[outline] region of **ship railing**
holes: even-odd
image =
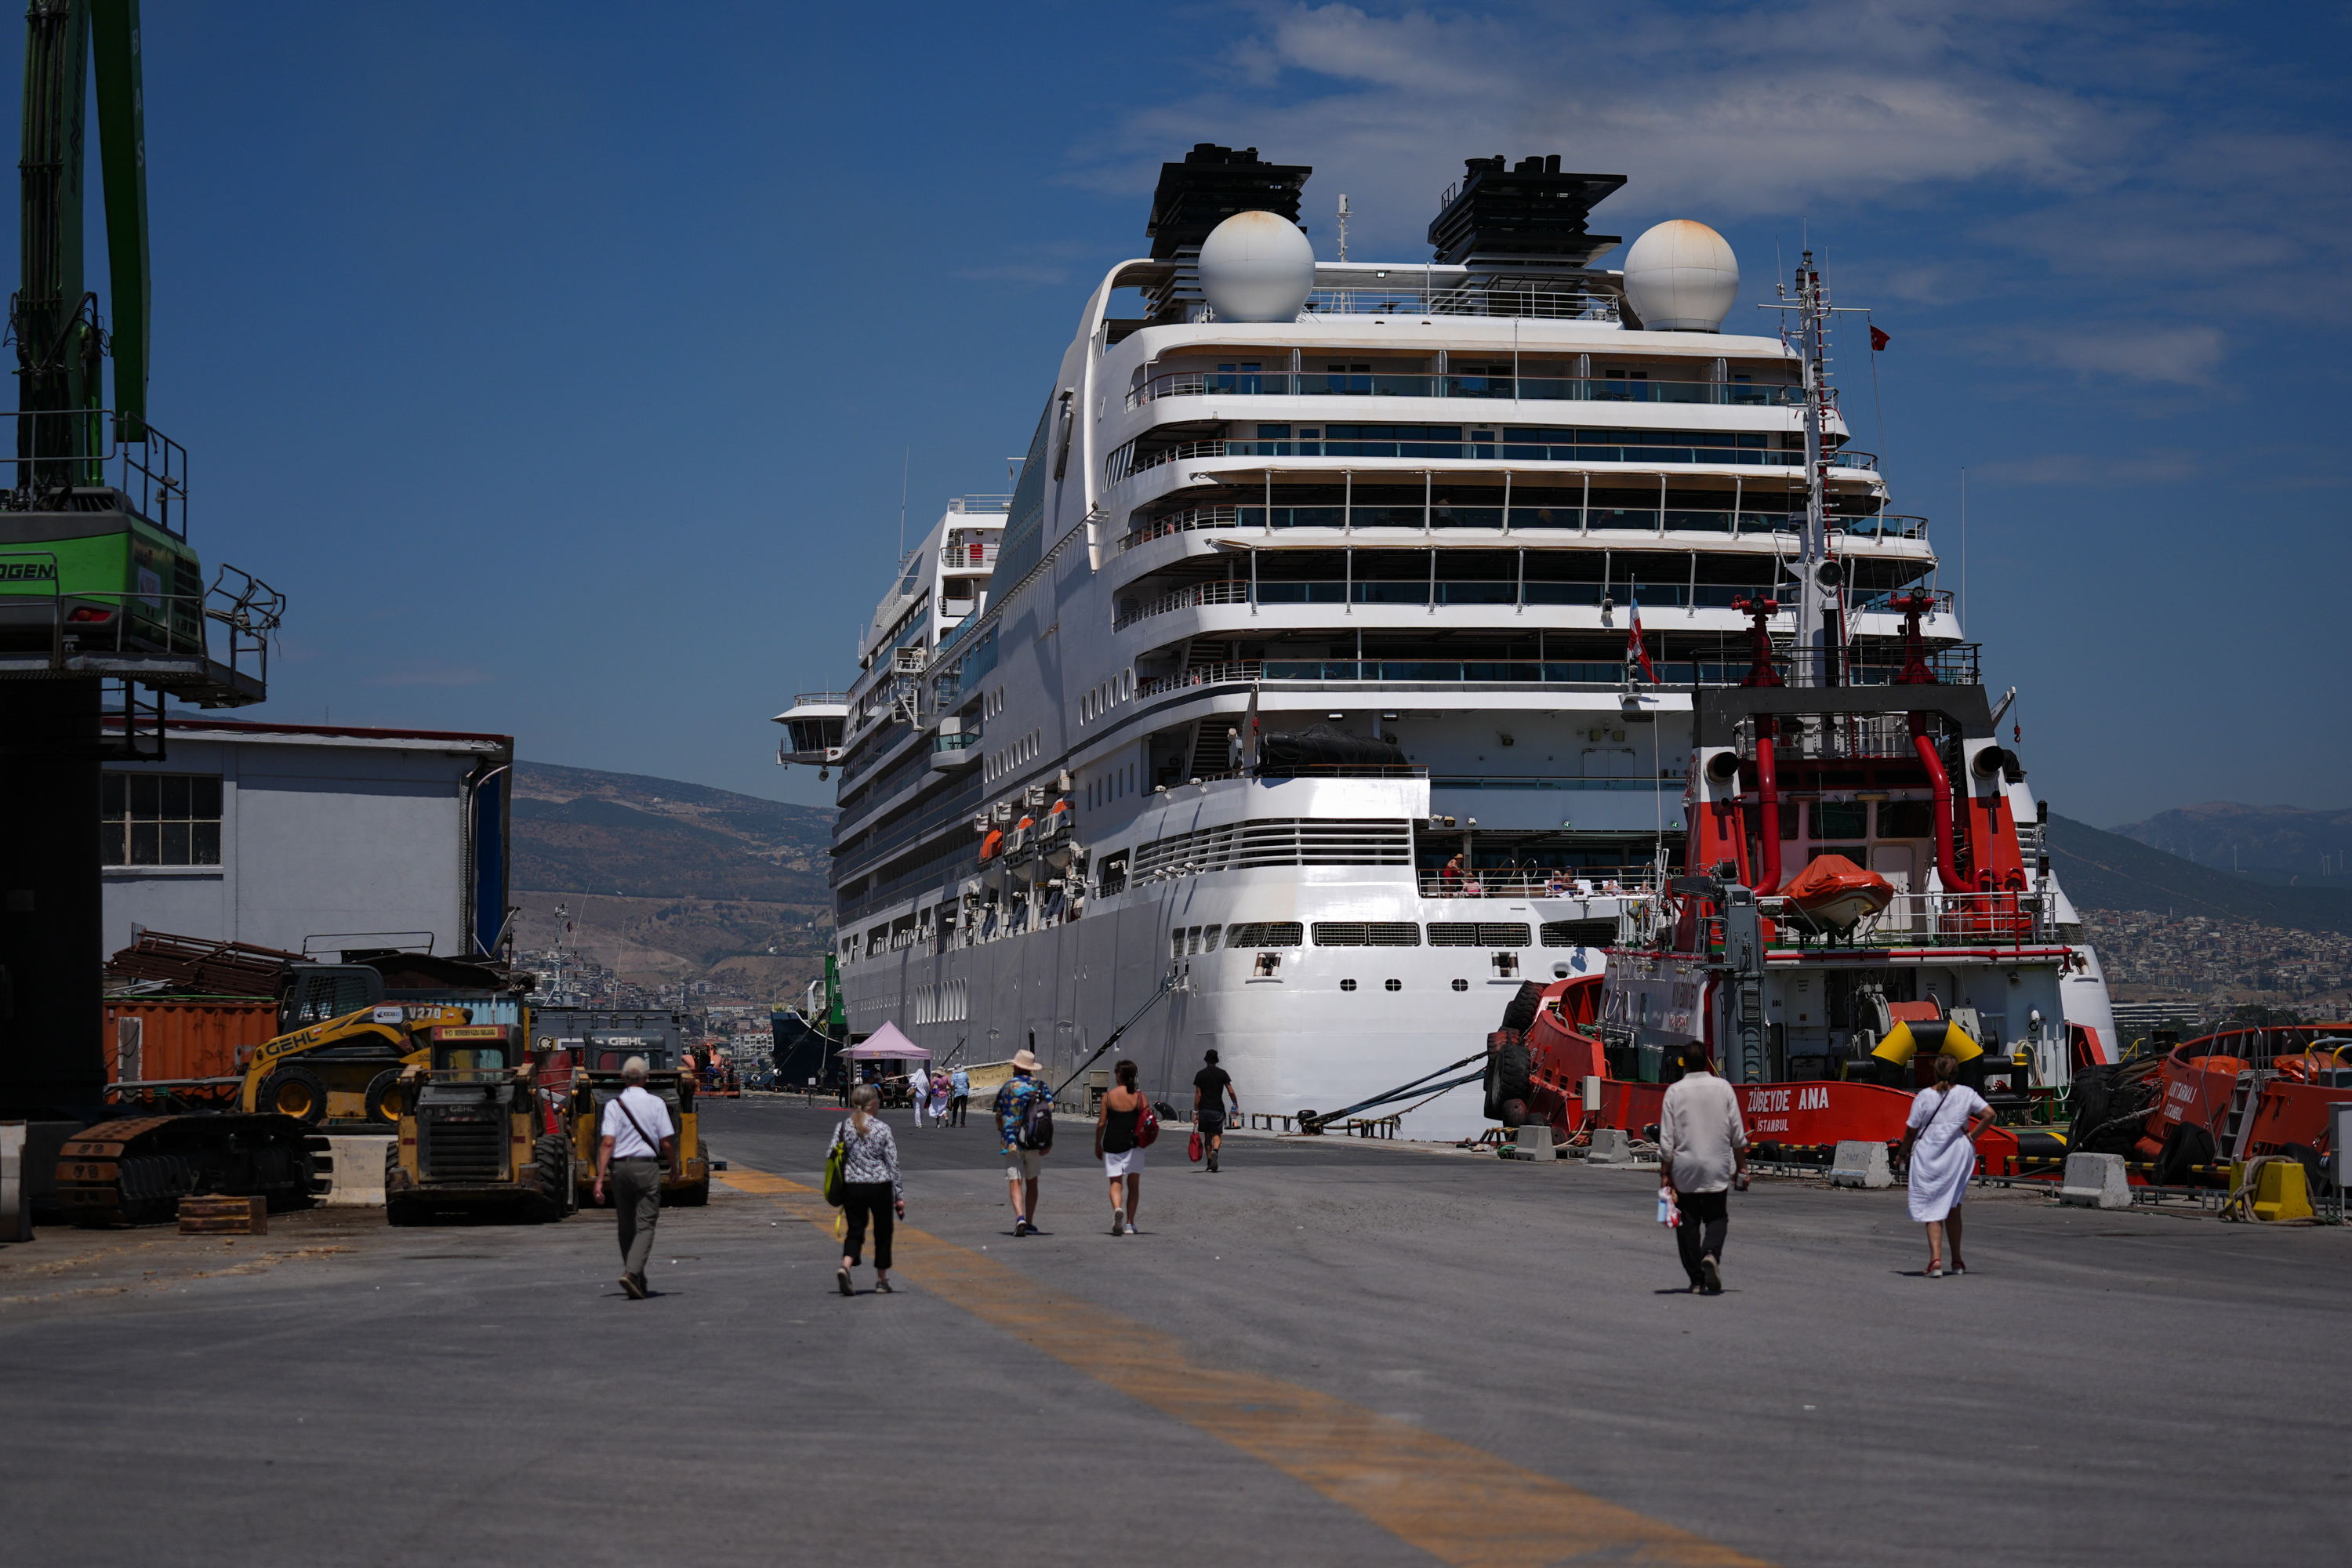
[[[1147,447],[1140,437],[1123,444],[1105,458],[1105,484],[1112,487],[1170,462],[1234,458],[1409,459],[1648,465],[1755,467],[1802,470],[1801,451],[1736,444],[1706,445],[1665,439],[1554,442],[1530,440],[1499,428],[1496,432],[1475,432],[1467,438],[1366,439],[1286,437],[1254,439],[1202,439]],[[1827,459],[1832,468],[1874,470],[1877,461],[1874,454],[1839,452]]]
[[[70,489],[103,487],[110,481],[130,509],[175,538],[185,539],[188,491],[186,450],[149,424],[126,418],[109,409],[0,411],[0,417],[13,425],[16,454],[14,489],[0,492],[0,510],[21,511],[54,509],[61,493]]]
[[[217,567],[214,584],[202,594],[64,588],[56,552],[46,549],[0,547],[0,613],[22,634],[30,628],[22,617],[29,608],[36,626],[45,624],[51,666],[59,668],[69,656],[150,656],[211,658],[208,631],[216,623],[226,634],[225,662],[233,675],[248,675],[266,683],[268,646],[283,617],[285,596],[269,584],[230,564]]]
[[[1616,900],[1647,896],[1648,884],[1631,879],[1645,868],[1626,867],[1595,877],[1591,869],[1469,869],[1454,878],[1441,871],[1423,871],[1419,877],[1419,894],[1425,899],[1494,898],[1566,900]],[[1613,921],[1616,913],[1612,909],[1592,919]]]
[[[1860,921],[1849,931],[1834,931],[1817,921],[1783,896],[1767,896],[1758,900],[1765,914],[1777,922],[1776,945],[1785,947],[2014,947],[2042,944],[2057,939],[2054,911],[2041,891],[1896,892],[1883,910]],[[1720,921],[1710,924],[1709,944],[1721,945]]]
[[[977,567],[994,565],[999,554],[999,542],[993,538],[985,542],[977,541],[951,542],[941,547],[940,553],[941,564],[951,570],[967,570]]]
[[[1135,694],[1146,698],[1198,686],[1264,681],[1354,682],[1401,684],[1619,685],[1625,678],[1625,666],[1619,660],[1436,660],[1412,659],[1312,660],[1269,659],[1205,663],[1179,672],[1139,679]],[[1661,685],[1737,686],[1750,668],[1744,657],[1706,661],[1653,659]],[[1884,665],[1854,671],[1883,683],[1896,667]]]
[[[948,504],[948,511],[956,514],[976,514],[1001,513],[1008,510],[1012,498],[1009,494],[989,494],[975,493],[951,498]]]
[[[1405,529],[1419,531],[1458,529],[1587,533],[1596,531],[1645,533],[1705,532],[1740,537],[1763,534],[1789,534],[1801,524],[1787,514],[1745,509],[1643,508],[1635,509],[1520,504],[1508,507],[1460,504],[1457,500],[1416,506],[1366,505],[1227,506],[1192,508],[1137,521],[1118,541],[1122,552],[1181,531],[1225,530],[1268,531],[1303,527],[1336,530]],[[1929,522],[1924,516],[1886,512],[1857,517],[1831,516],[1827,529],[1832,540],[1926,540]],[[1885,594],[1854,604],[1854,612],[1883,610]],[[1590,599],[1535,599],[1528,602],[1597,603],[1601,588],[1596,583]],[[1761,585],[1730,589],[1733,594],[1755,595],[1769,591]]]
[[[846,706],[850,698],[846,692],[834,691],[797,692],[793,700],[793,706]]]
[[[1607,290],[1550,288],[1473,287],[1451,282],[1444,288],[1318,289],[1311,290],[1303,309],[1311,315],[1426,316],[1431,315],[1496,317],[1613,322],[1620,321],[1619,296]],[[1410,274],[1400,274],[1409,283]]]
[[[1152,376],[1127,394],[1127,405],[1132,409],[1163,398],[1202,395],[1456,398],[1488,401],[1535,401],[1638,403],[1719,406],[1802,407],[1805,396],[1801,386],[1759,385],[1751,383],[1475,374],[1294,373],[1196,369],[1174,370]]]

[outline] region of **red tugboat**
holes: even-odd
[[[1623,913],[1602,974],[1523,987],[1488,1046],[1487,1114],[1510,1125],[1538,1118],[1571,1138],[1600,1127],[1649,1132],[1681,1048],[1696,1042],[1738,1090],[1749,1135],[1767,1157],[1823,1158],[1843,1140],[1894,1142],[1937,1055],[1948,1055],[2005,1118],[1977,1142],[1989,1173],[2055,1174],[2066,1145],[2055,1133],[2016,1123],[2054,1119],[2058,1092],[2079,1076],[2106,1087],[2116,1067],[2104,982],[2041,847],[2046,816],[1996,731],[2010,698],[1995,706],[1981,685],[1975,646],[1959,642],[1948,596],[1923,584],[1863,601],[1825,514],[1826,300],[1809,258],[1785,299],[1805,362],[1808,507],[1795,560],[1782,560],[1794,603],[1760,595],[1734,602],[1751,620],[1750,668],[1741,685],[1693,687],[1683,872]],[[1646,661],[1629,650],[1624,701],[1628,713],[1664,699],[1634,684]]]
[[[1507,1125],[1543,1119],[1567,1138],[1608,1126],[1642,1135],[1654,1123],[1678,1047],[1698,1042],[1739,1092],[1749,1133],[1769,1157],[1822,1158],[1843,1139],[1894,1142],[1937,1054],[1958,1058],[1961,1079],[2022,1121],[2049,1090],[2111,1065],[2111,1048],[2095,1026],[2067,1024],[2065,985],[2090,960],[2061,930],[2066,910],[2041,855],[2029,871],[2019,820],[2039,821],[2013,755],[1998,745],[1983,687],[1937,672],[1972,673],[1973,649],[1926,650],[1919,625],[1938,602],[1923,592],[1894,601],[1906,621],[1902,666],[1885,684],[1858,684],[1869,667],[1847,654],[1837,683],[1791,687],[1780,678],[1767,629],[1774,601],[1743,604],[1755,621],[1756,661],[1743,686],[1699,690],[1686,791],[1687,864],[1662,896],[1628,916],[1603,973],[1526,988],[1490,1046],[1489,1112]],[[2050,1131],[2000,1125],[1978,1141],[1990,1173],[2053,1174],[2065,1143]],[[1861,838],[1847,853],[1805,853],[1804,846],[1829,837]],[[1907,855],[1922,848],[1931,857],[1915,885]],[[1784,886],[1782,865],[1801,856],[1806,863]]]

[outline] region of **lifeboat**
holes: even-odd
[[[1859,867],[1842,856],[1824,855],[1814,858],[1786,890],[1785,897],[1817,927],[1844,931],[1884,910],[1893,900],[1895,888],[1885,877]]]

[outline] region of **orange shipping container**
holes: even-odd
[[[276,1036],[277,1004],[267,998],[162,998],[116,997],[103,1002],[103,1047],[110,1083],[230,1077],[244,1072],[254,1048]]]

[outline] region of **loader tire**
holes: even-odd
[[[535,1141],[533,1167],[544,1199],[543,1219],[561,1219],[568,1212],[570,1194],[572,1184],[569,1164],[570,1144],[559,1134],[542,1134]]]
[[[395,1097],[402,1069],[395,1067],[382,1071],[370,1081],[365,1091],[364,1116],[370,1126],[396,1128],[400,1119],[400,1110]]]
[[[328,1091],[323,1078],[309,1068],[299,1063],[289,1063],[272,1071],[265,1079],[257,1091],[256,1111],[289,1115],[315,1126],[323,1123],[327,1117]]]

